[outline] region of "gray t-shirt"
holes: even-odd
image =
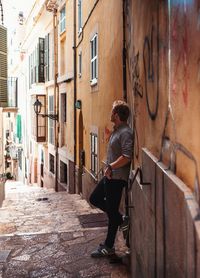
[[[116,128],[115,128],[111,135],[108,146],[107,157],[107,163],[109,164],[113,162],[123,155],[131,159],[132,158],[133,148],[133,132],[131,128],[126,124],[123,124]],[[112,174],[112,178],[115,179],[121,179],[127,181],[129,176],[131,162],[122,167],[117,169],[113,169]]]

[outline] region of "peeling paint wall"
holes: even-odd
[[[200,145],[200,138],[199,111],[200,97],[199,93],[200,71],[200,42],[199,38],[200,32],[200,1],[180,1],[176,0],[168,1],[152,1],[126,0],[126,32],[127,54],[128,98],[132,111],[132,125],[135,125],[135,166],[141,165],[141,148],[146,147],[192,189],[199,201]]]

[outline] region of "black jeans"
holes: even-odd
[[[107,236],[105,241],[105,245],[110,248],[112,248],[114,244],[117,231],[118,227],[122,222],[122,216],[119,211],[119,209],[123,188],[123,187],[127,185],[126,181],[114,179],[110,179],[110,180],[105,177],[97,184],[97,185],[90,197],[90,203],[96,207],[100,208],[103,211],[107,213],[109,221],[108,226]]]

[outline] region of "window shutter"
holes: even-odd
[[[49,33],[46,37],[45,35],[44,48],[45,46],[44,51],[44,60],[45,58],[44,62],[45,64],[44,68],[45,66],[45,71],[44,73],[45,77],[45,81],[49,81],[50,80],[49,77]]]
[[[38,65],[38,82],[44,82],[44,38],[39,38],[38,53],[38,57],[39,55],[38,60],[39,64]]]
[[[0,107],[6,107],[7,105],[7,97],[8,99],[7,92],[7,29],[4,27],[0,25],[0,64]]]

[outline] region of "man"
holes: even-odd
[[[132,156],[133,148],[133,132],[127,123],[128,118],[130,113],[128,105],[123,101],[114,101],[111,116],[111,120],[114,124],[114,129],[110,137],[108,146],[107,159],[107,166],[106,166],[103,179],[100,181],[92,193],[90,197],[90,203],[95,206],[107,213],[109,222],[108,227],[107,235],[104,243],[99,245],[97,249],[90,254],[93,258],[109,256],[115,254],[114,243],[118,228],[123,225],[123,218],[119,211],[119,208],[123,189],[127,184],[128,179],[129,175]]]

